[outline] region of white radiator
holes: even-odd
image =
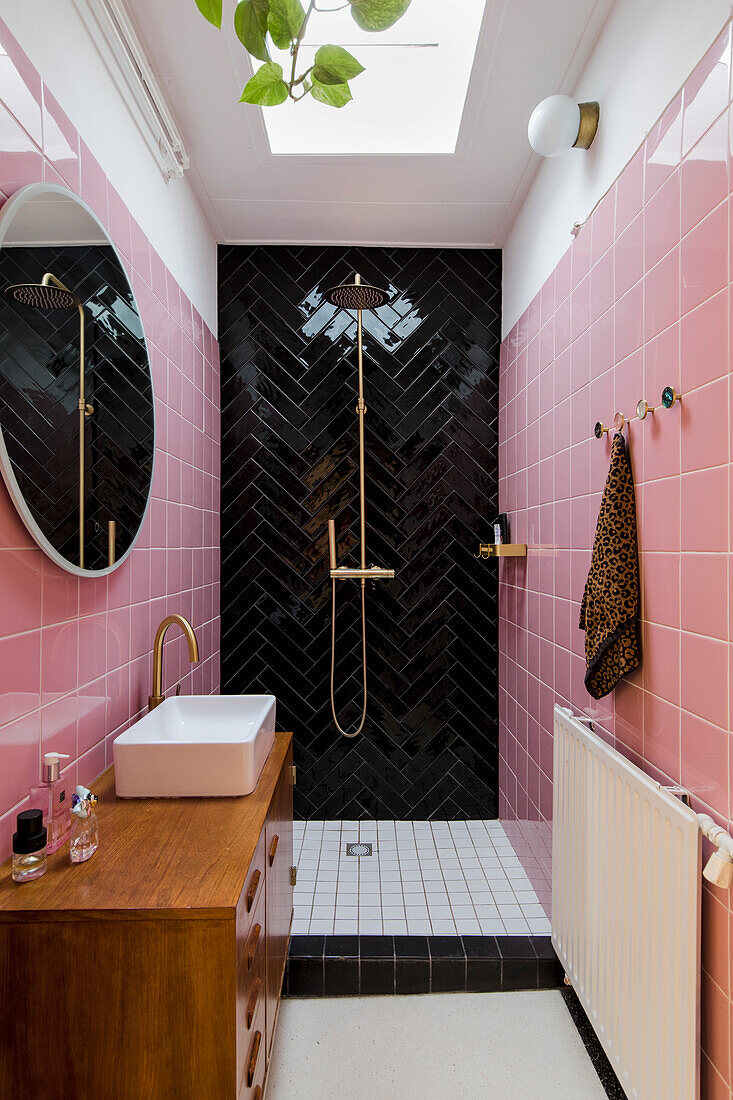
[[[700,941],[701,841],[695,813],[595,735],[563,707],[554,706],[554,774],[552,878],[552,939],[556,952],[630,1100],[697,1100],[699,1093],[699,945]]]

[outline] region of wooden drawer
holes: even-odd
[[[246,876],[245,886],[240,897],[237,909],[237,929],[238,941],[241,935],[246,936],[252,921],[254,912],[266,888],[266,864],[265,851],[266,837],[264,827],[260,835],[255,852]]]
[[[237,948],[236,963],[238,973],[241,967],[247,972],[253,971],[255,958],[265,952],[266,927],[266,894],[263,890],[252,913],[245,926],[237,934]]]
[[[266,893],[263,889],[251,916],[246,935],[237,938],[236,981],[236,1034],[237,1080],[241,1081],[246,1068],[252,1036],[258,1025],[254,1022],[261,1018],[261,1030],[265,1036],[266,1018],[267,984],[266,960],[267,956],[266,941]],[[266,1042],[263,1038],[262,1058],[264,1059]]]
[[[244,1048],[245,1052],[237,1096],[239,1100],[261,1100],[264,1087],[267,1066],[266,1061],[266,1049],[267,1045],[265,999],[263,995],[250,1028],[246,1035],[240,1039]],[[259,1087],[260,1093],[256,1095]]]
[[[238,1048],[243,1051],[247,1044],[247,1038],[253,1027],[255,1019],[266,1003],[266,949],[261,935],[251,969],[247,969],[248,957],[243,956],[238,967],[237,982],[237,1038]]]

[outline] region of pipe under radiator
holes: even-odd
[[[564,968],[630,1100],[696,1100],[699,1095],[699,975],[701,874],[701,839],[696,814],[557,704],[554,710],[554,766],[552,884],[552,941]]]

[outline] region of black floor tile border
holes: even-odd
[[[562,995],[571,1017],[579,1033],[591,1061],[609,1100],[627,1100],[627,1096],[574,990],[571,986],[563,986]]]
[[[560,988],[563,983],[563,971],[548,936],[376,936],[313,936],[293,935],[291,940],[283,994],[292,997],[309,997],[446,992],[479,992]]]

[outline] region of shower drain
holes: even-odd
[[[372,856],[373,852],[371,843],[346,843],[346,856],[353,856],[362,857],[365,856]]]

